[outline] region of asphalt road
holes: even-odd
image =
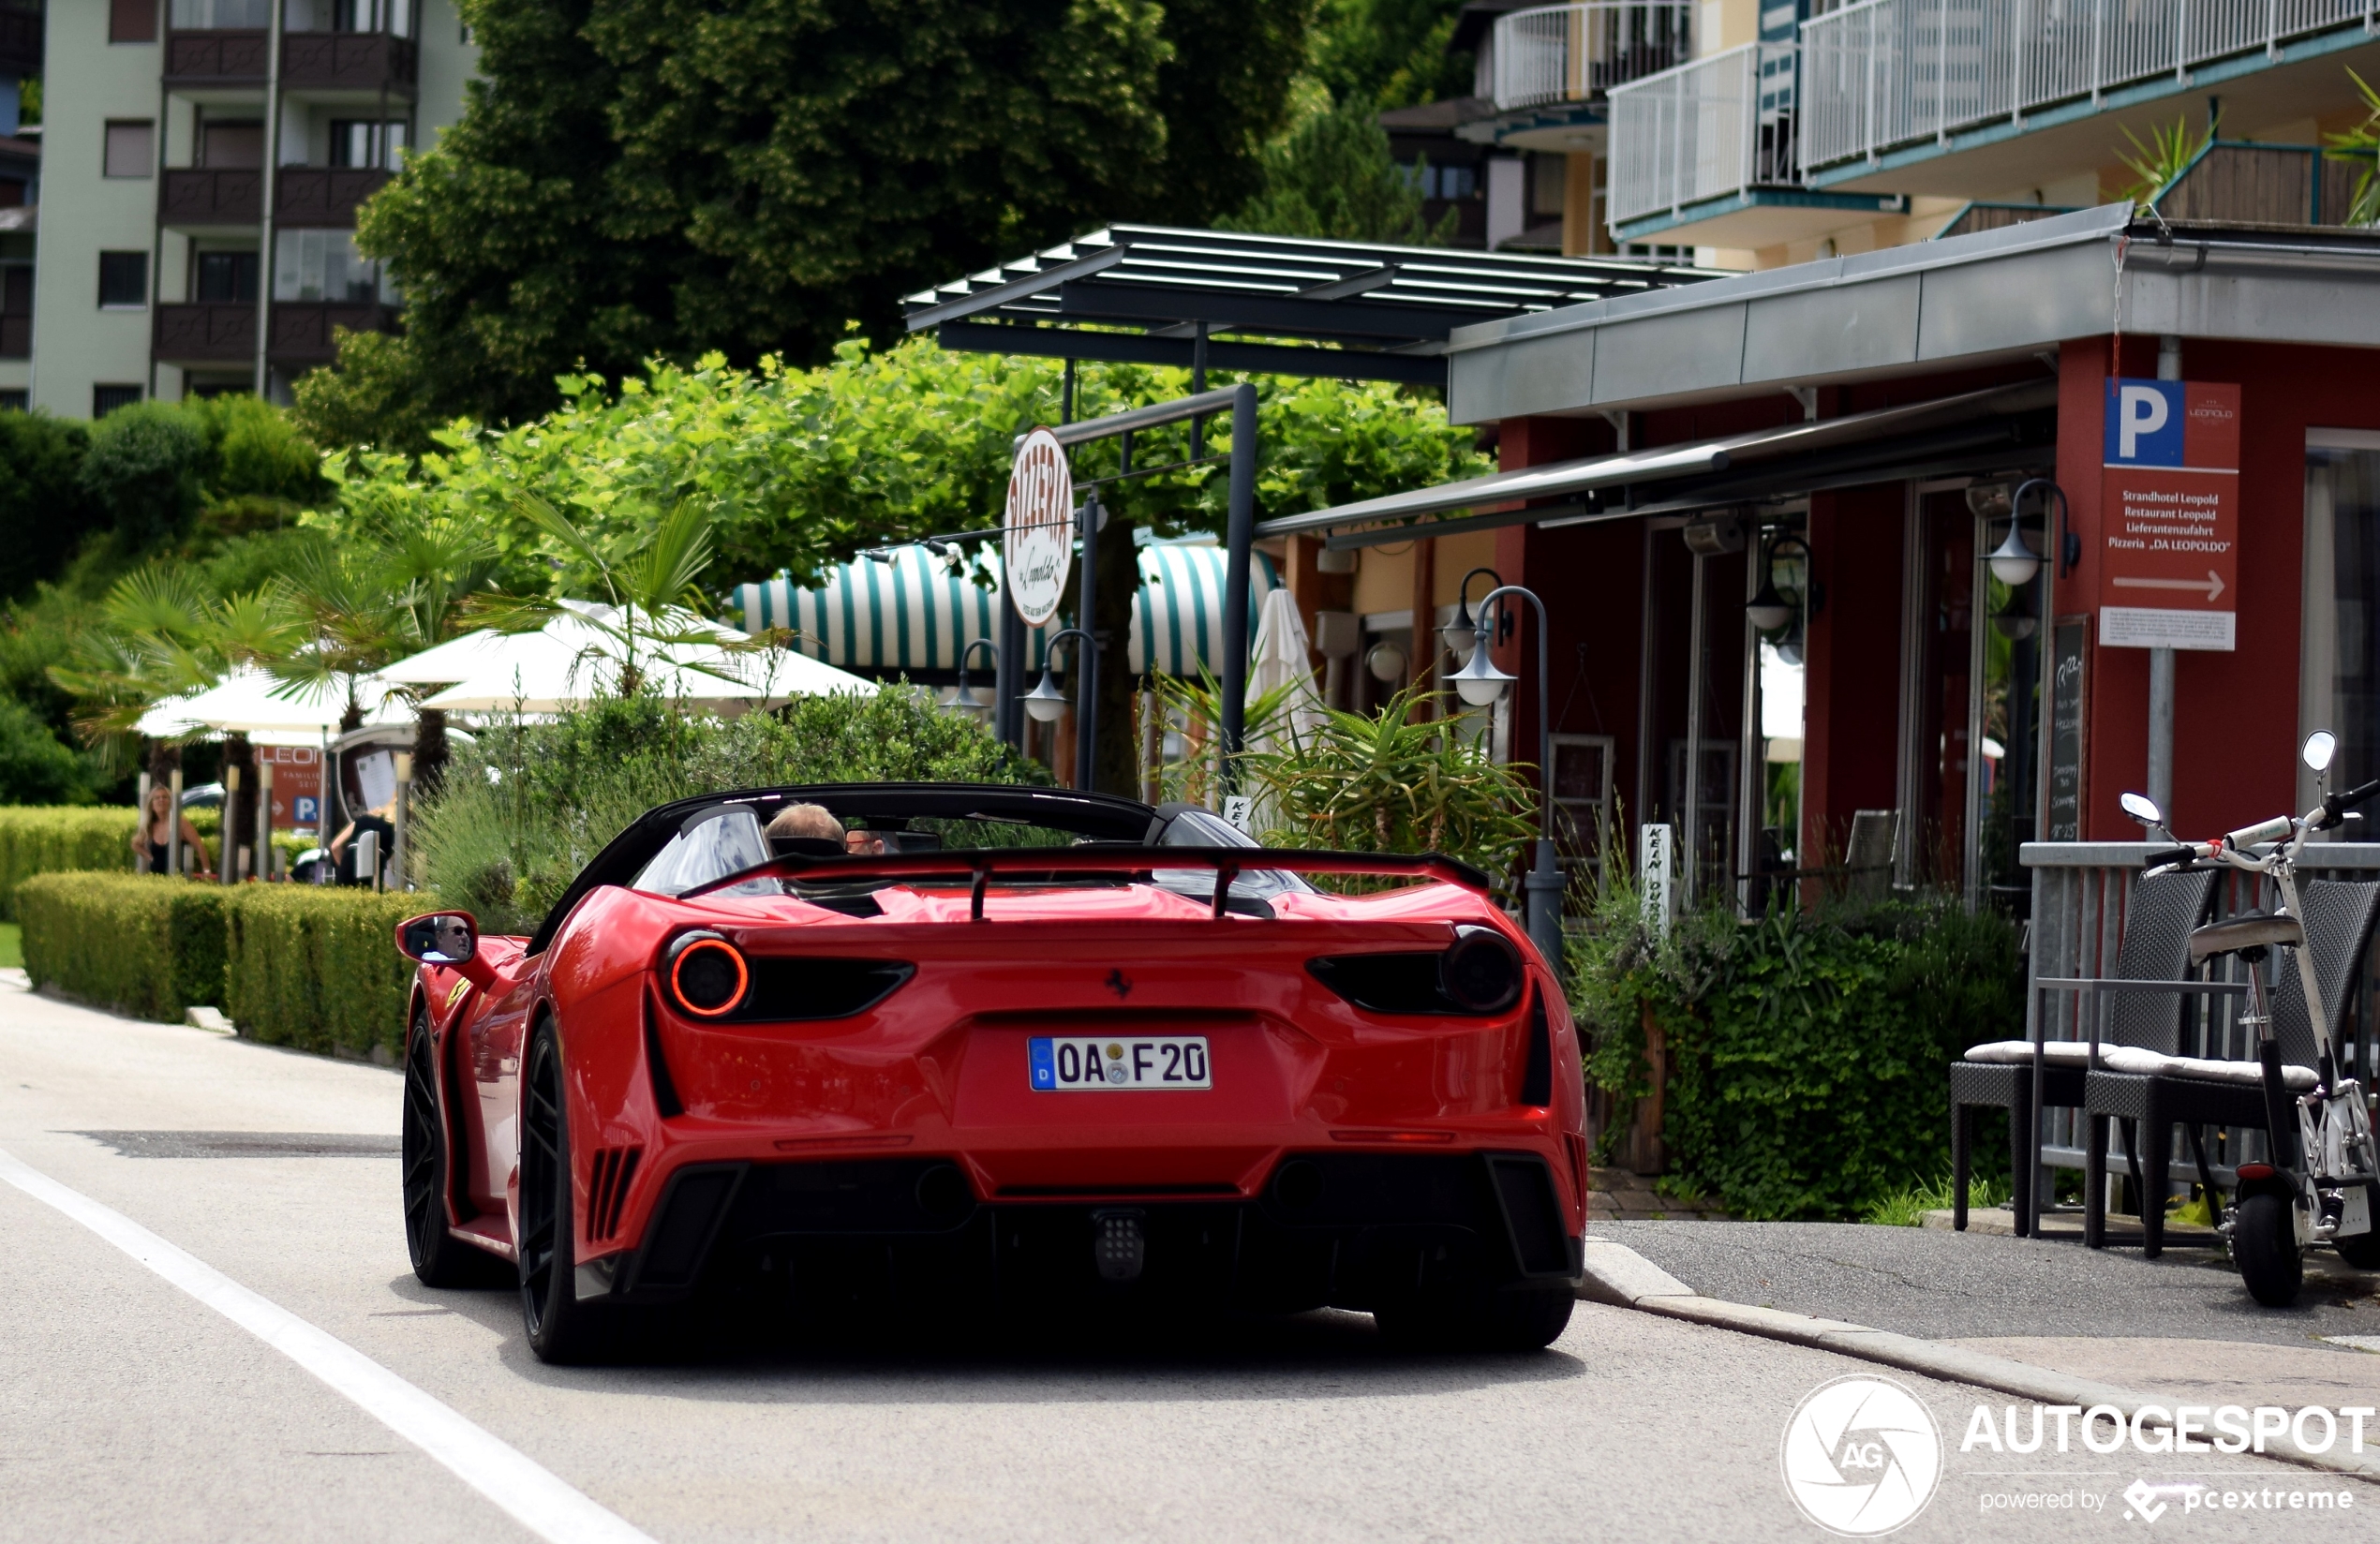
[[[545,1369],[527,1353],[508,1294],[427,1292],[407,1269],[396,1195],[394,1073],[108,1017],[0,987],[0,1152],[23,1166],[0,1185],[0,1540],[495,1540],[537,1537],[498,1505],[506,1472],[475,1488],[455,1473],[499,1442],[654,1540],[1362,1540],[1824,1538],[1792,1507],[1778,1472],[1778,1442],[1794,1405],[1826,1379],[1878,1370],[1825,1353],[1589,1304],[1553,1350],[1526,1357],[1406,1357],[1386,1349],[1362,1315],[1321,1314],[1187,1338],[1169,1326],[1051,1343],[932,1324],[861,1339],[831,1329],[758,1348],[711,1344],[603,1371]],[[1945,1477],[1929,1507],[1897,1538],[2030,1538],[2119,1523],[2134,1479],[2163,1485],[2174,1506],[2193,1481],[2263,1492],[2344,1492],[2349,1510],[2224,1515],[2223,1537],[2367,1538],[2380,1489],[2243,1457],[1961,1453],[1979,1392],[1902,1374],[1948,1440]],[[312,1327],[419,1392],[408,1419],[473,1423],[475,1434],[443,1462],[302,1366]],[[1986,1498],[2048,1496],[2050,1510],[1987,1510]],[[245,1326],[291,1314],[271,1344]],[[143,1244],[114,1214],[164,1240]]]
[[[2307,1345],[2325,1336],[2380,1336],[2380,1276],[2310,1278],[2298,1303],[2286,1311],[2263,1308],[2247,1296],[2233,1266],[2210,1250],[2170,1251],[2152,1262],[2133,1247],[2088,1251],[2077,1242],[1919,1228],[1793,1223],[1597,1222],[1593,1231],[1631,1247],[1699,1292],[1734,1301],[1837,1318],[1933,1340],[2019,1335],[2160,1337]]]

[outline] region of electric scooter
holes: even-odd
[[[2279,910],[2226,919],[2194,929],[2191,942],[2194,961],[2234,953],[2250,968],[2251,1009],[2241,1019],[2256,1037],[2271,1161],[2238,1165],[2238,1188],[2218,1226],[2252,1296],[2268,1306],[2287,1306],[2298,1294],[2306,1248],[2328,1245],[2358,1269],[2380,1269],[2380,1161],[2365,1091],[2358,1080],[2342,1076],[2305,932],[2295,868],[2311,836],[2362,818],[2353,808],[2380,795],[2380,779],[2343,794],[2330,793],[2328,773],[2337,740],[2328,732],[2316,732],[2304,742],[2303,760],[2316,773],[2322,801],[2303,817],[2280,816],[2205,842],[2178,842],[2154,802],[2135,793],[2121,796],[2126,812],[2177,847],[2147,857],[2144,875],[2213,864],[2272,879],[2282,900]],[[2293,1121],[2261,964],[2274,947],[2294,954],[2318,1053],[2315,1086],[2297,1097]],[[2294,1155],[2283,1134],[2295,1130]]]

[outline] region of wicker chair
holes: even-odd
[[[2189,985],[2189,934],[2210,913],[2218,874],[2209,868],[2140,878],[2134,885],[2112,976],[2040,981],[2034,1009],[2035,1035],[2045,1036],[2048,992],[2084,993],[2086,1020],[2096,1022],[2099,995],[2113,1002],[2109,1037],[2114,1043],[2171,1053],[2176,1047]],[[1971,1110],[1993,1107],[2006,1112],[2016,1234],[2027,1237],[2035,1231],[2035,1181],[2041,1142],[2034,1109],[2082,1106],[2091,1042],[2038,1040],[1977,1046],[1950,1068],[1953,1135],[1954,1227],[1963,1230],[1968,1223],[1971,1173]],[[2036,1068],[2040,1069],[2041,1100],[2033,1099]]]
[[[2094,1066],[2086,1076],[2082,1101],[2087,1123],[2086,1242],[2095,1248],[2105,1244],[2106,1125],[2111,1117],[2127,1124],[2127,1153],[2141,1199],[2145,1257],[2161,1254],[2173,1125],[2187,1125],[2201,1180],[2210,1197],[2216,1189],[2205,1155],[2203,1126],[2264,1130],[2276,1155],[2294,1151],[2296,1132],[2270,1133],[2259,1062],[2252,1059],[2227,1062],[2174,1058],[2168,1050],[2164,1066],[2149,1058],[2140,1065]],[[2380,882],[2313,880],[2299,885],[2307,943],[2334,1040],[2380,915]],[[2285,950],[2273,955],[2272,1027],[2292,1094],[2314,1086],[2315,1042],[2298,963]]]

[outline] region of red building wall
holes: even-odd
[[[2370,350],[2184,340],[2181,375],[2190,380],[2236,382],[2242,388],[2237,651],[2177,653],[2173,824],[2179,832],[2202,836],[2283,812],[2295,801],[2298,710],[2306,429],[2313,427],[2380,429],[2380,392]],[[2121,793],[2146,787],[2148,652],[2136,648],[2097,648],[2094,634],[2088,672],[2085,839],[2129,840],[2143,835],[2117,803]],[[2061,348],[2058,470],[2082,545],[2082,561],[2056,588],[2058,616],[2095,615],[2099,582],[2104,382],[2108,373],[2108,338],[2071,340]],[[2155,375],[2155,337],[2125,337],[2122,370],[2135,378]],[[2343,768],[2351,779],[2371,777],[2380,769]]]
[[[1806,660],[1802,851],[1806,864],[1846,836],[1855,809],[1895,808],[1897,797],[1903,528],[1906,500],[1904,484],[1892,483],[1815,494],[1810,498],[1808,535],[1813,572],[1824,589],[1825,603],[1809,624]]]

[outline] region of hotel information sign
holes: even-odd
[[[2103,542],[2099,600],[2101,646],[2231,651],[2236,647],[2239,387],[2234,384],[2111,379],[2106,384],[2102,512]]]

